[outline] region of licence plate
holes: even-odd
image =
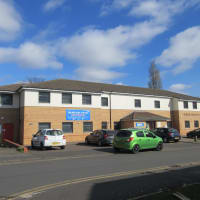
[[[58,145],[61,143],[59,142],[52,142],[52,144],[53,146]]]
[[[179,139],[179,137],[175,137],[175,139]]]

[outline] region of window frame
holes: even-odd
[[[159,100],[155,100],[154,103],[154,108],[158,108],[159,110],[160,106],[160,102]],[[159,104],[157,104],[158,102]]]
[[[183,105],[184,109],[188,109],[189,108],[189,104],[188,101],[183,101]],[[187,106],[186,107],[186,105],[187,105]]]
[[[134,100],[135,104],[135,108],[141,108],[141,99],[136,99]],[[138,104],[137,105],[137,103],[138,103]]]
[[[108,97],[101,97],[101,106],[108,107]],[[103,99],[107,101],[105,105],[104,103],[105,103],[103,100]]]
[[[83,131],[84,133],[93,132],[93,122],[87,122],[83,122]],[[85,125],[87,123],[89,124],[90,123],[91,129],[87,130],[89,129],[84,129],[86,128]],[[87,125],[87,127],[88,127],[88,126]]]
[[[39,91],[38,97],[39,95],[39,101],[38,99],[39,103],[50,103],[51,101],[51,93],[49,92],[45,92],[47,91],[43,92],[45,91]],[[44,94],[48,94],[48,101],[41,101],[41,96],[42,92]]]
[[[13,104],[13,94],[1,93],[0,96],[0,105],[7,106],[12,106]],[[11,97],[9,101],[11,101],[9,103],[5,103],[5,100],[2,98],[5,98],[7,96]]]
[[[197,109],[197,102],[195,101],[191,102],[193,103],[193,109]]]
[[[92,95],[90,94],[82,94],[82,105],[92,105]],[[87,99],[88,101],[87,97],[90,97],[90,101],[88,104]],[[86,99],[85,100],[85,98],[86,98]]]
[[[72,134],[73,134],[74,129],[73,124],[73,122],[63,122],[62,125],[62,129],[63,133]],[[69,127],[72,129],[69,131],[64,131],[64,125],[66,124],[71,124],[73,126]]]
[[[199,121],[198,120],[194,120],[194,128],[199,128]],[[196,125],[196,121],[198,125],[197,127]]]
[[[72,93],[64,92],[62,94],[62,104],[72,104],[72,100],[73,102],[72,97]],[[64,102],[64,97],[63,99],[64,95],[70,95],[70,101],[68,102]]]
[[[107,129],[108,127],[108,122],[106,121],[102,121],[101,126],[102,129]],[[106,128],[103,127],[103,123],[107,124],[106,125]]]
[[[189,120],[185,120],[185,128],[191,128],[190,127],[190,121]],[[187,127],[187,123],[186,125],[187,121],[189,126]]]

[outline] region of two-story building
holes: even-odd
[[[1,137],[7,138],[25,145],[30,145],[32,134],[36,133],[39,129],[47,128],[62,129],[66,136],[68,142],[84,141],[85,136],[93,130],[98,129],[112,129],[134,127],[147,127],[151,128],[160,127],[173,127],[178,129],[183,135],[191,130],[199,127],[200,115],[200,98],[198,98],[186,95],[163,90],[109,84],[88,82],[62,79],[58,79],[44,82],[29,84],[16,84],[4,86],[0,86],[0,133]]]

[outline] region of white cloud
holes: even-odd
[[[190,69],[197,60],[200,59],[200,26],[196,26],[188,29],[178,34],[170,39],[170,44],[168,48],[164,50],[160,56],[156,59],[156,63],[166,67],[173,67],[173,71],[175,74],[183,72],[186,70]]]
[[[20,15],[17,11],[14,6],[10,0],[0,0],[0,41],[9,41],[15,39],[21,30],[22,23],[22,19]]]
[[[49,0],[44,6],[44,10],[47,11],[55,10],[56,9],[61,6],[65,3],[65,0]]]
[[[174,92],[183,93],[185,93],[185,90],[191,88],[191,85],[183,84],[179,84],[181,83],[177,84],[172,84],[169,89],[170,90]]]
[[[55,53],[55,49],[47,45],[42,45],[30,42],[26,42],[18,47],[19,48],[0,48],[0,63],[10,62],[8,63],[14,62],[21,66],[25,68],[32,68],[37,69],[52,68],[58,69],[62,68],[62,63],[61,63],[56,60]]]

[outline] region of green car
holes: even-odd
[[[118,132],[114,139],[113,144],[113,148],[115,152],[122,150],[129,150],[133,153],[137,153],[141,150],[146,149],[155,149],[158,151],[162,150],[163,146],[163,142],[162,138],[159,137],[154,134],[154,133],[147,129],[123,129],[119,131]]]

